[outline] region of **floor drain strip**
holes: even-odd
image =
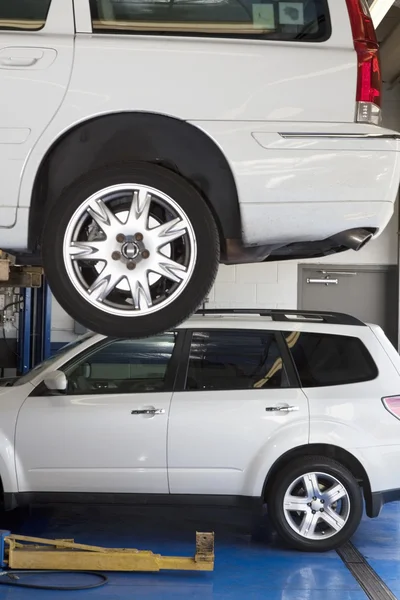
[[[350,541],[336,551],[337,553],[365,593],[370,600],[397,600],[396,596],[394,595],[385,583],[370,565],[365,558],[355,547]]]

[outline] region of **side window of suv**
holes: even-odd
[[[169,376],[170,372],[169,368],[175,344],[176,333],[167,333],[156,337],[138,340],[118,340],[105,343],[71,363],[64,369],[68,382],[68,388],[67,393],[71,395],[94,394],[111,394],[157,392],[168,391],[172,389],[173,380]]]
[[[9,30],[36,31],[42,29],[46,22],[48,12],[51,4],[51,0],[3,0],[0,4],[0,30]]]
[[[293,332],[286,336],[286,341],[293,358],[303,387],[317,387],[343,385],[369,381],[376,378],[378,374],[377,368],[370,354],[360,339],[347,336],[300,332]]]
[[[294,2],[275,0],[264,2],[255,0],[90,0],[93,31],[99,33],[161,33],[184,35],[192,34],[198,36],[211,35],[219,37],[237,37],[244,38],[261,37],[267,39],[291,41],[324,41],[330,37],[330,25],[328,8],[326,0],[298,0]]]
[[[234,330],[213,330],[201,332],[193,332],[186,383],[186,390],[228,390],[277,388],[288,387],[288,379],[276,338],[274,333],[261,331]]]

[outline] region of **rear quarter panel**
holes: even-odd
[[[331,444],[345,449],[355,456],[364,467],[370,480],[372,491],[380,491],[400,487],[400,471],[398,466],[400,459],[400,421],[388,412],[382,404],[382,397],[400,393],[400,377],[383,346],[378,340],[369,327],[344,328],[342,332],[338,326],[336,333],[346,335],[353,335],[361,339],[371,354],[378,368],[379,373],[376,379],[363,383],[315,388],[304,388],[310,407],[310,444]]]

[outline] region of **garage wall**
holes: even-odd
[[[258,308],[297,308],[298,261],[291,261],[282,263],[272,263],[232,266],[221,266],[218,275],[216,282],[209,296],[208,308],[230,308],[235,307]],[[376,240],[367,245],[364,249],[357,253],[352,251],[315,261],[301,261],[305,263],[364,264],[373,264],[378,265],[397,264],[398,224],[398,216],[397,211],[385,232]],[[67,342],[74,338],[74,323],[53,298],[52,333],[52,342]],[[384,126],[400,131],[400,85],[393,90],[385,90],[384,101]]]

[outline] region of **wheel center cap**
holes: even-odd
[[[139,249],[138,245],[134,242],[127,242],[122,245],[121,250],[123,257],[129,260],[135,259],[138,255],[139,253]]]
[[[317,500],[313,501],[312,500],[311,508],[312,510],[319,511],[323,506],[323,505],[318,498]]]

